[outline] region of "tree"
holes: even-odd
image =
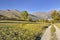
[[[22,11],[20,15],[21,20],[29,20],[28,12],[26,11]]]
[[[49,21],[43,18],[38,20],[40,22],[47,22]]]
[[[60,19],[60,15],[55,9],[51,14],[52,19],[56,21],[59,21]]]

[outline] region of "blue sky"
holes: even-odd
[[[27,10],[29,13],[42,11],[47,11],[57,9],[55,10],[60,10],[60,0],[0,0],[0,10],[11,9],[16,9],[20,11],[25,10]]]

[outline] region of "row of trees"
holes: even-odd
[[[52,21],[51,19],[50,22],[59,22],[60,22],[60,14],[55,10],[51,13],[51,17]],[[33,19],[30,19],[29,15],[27,11],[22,11],[20,14],[20,20],[24,20],[31,21],[29,20],[33,21],[31,20]],[[49,20],[45,19],[41,18],[43,19],[39,19],[35,21],[45,22],[49,22],[49,21]]]
[[[58,11],[54,10],[55,11],[51,12],[50,16],[51,14],[51,16],[50,20],[46,19],[41,19],[38,21],[43,22],[52,22],[52,23],[56,22],[60,22],[60,13]]]

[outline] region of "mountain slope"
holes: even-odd
[[[15,19],[20,19],[20,14],[21,12],[17,10],[0,10],[0,20],[3,19],[12,19],[10,20]],[[29,14],[29,17],[34,20],[35,20],[39,19],[35,16],[31,14]]]
[[[17,17],[19,15],[20,12],[17,11],[16,10],[2,10],[0,11],[0,15],[2,15],[8,17],[8,18],[19,18]],[[16,15],[18,15],[16,16]]]
[[[51,14],[50,12],[33,12],[35,13],[31,13],[34,15],[38,17],[38,18],[42,18],[47,19],[51,17],[50,13]]]

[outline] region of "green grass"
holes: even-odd
[[[48,28],[49,23],[37,23],[39,24],[35,23],[31,23],[33,24],[29,23],[25,24],[26,23],[22,24],[24,23],[0,23],[0,40],[35,40],[38,35],[40,37],[46,28],[47,26]]]

